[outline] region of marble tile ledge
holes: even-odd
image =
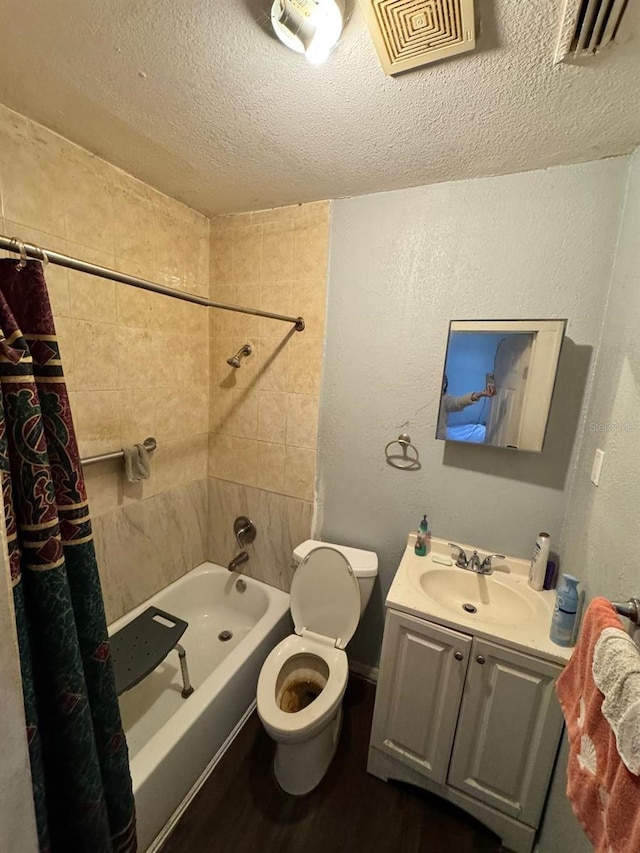
[[[164,492],[135,503],[130,503],[93,519],[93,528],[100,575],[108,623],[112,622],[204,561],[207,557],[208,481],[203,479],[184,486]]]
[[[294,546],[312,535],[313,503],[253,487],[211,477],[209,483],[208,559],[225,567],[239,551],[233,532],[233,520],[240,515],[246,515],[256,524],[257,536],[254,544],[246,548],[250,558],[242,567],[242,573],[289,592],[294,570],[292,555]]]

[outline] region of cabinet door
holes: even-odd
[[[533,827],[538,824],[563,724],[562,714],[553,689],[553,684],[562,667],[499,646],[484,640],[474,639],[448,778],[450,785]]]
[[[389,610],[387,615],[372,731],[372,744],[435,781],[444,783],[448,766],[471,644],[471,637]]]

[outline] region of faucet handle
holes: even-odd
[[[484,558],[480,567],[480,572],[487,574],[491,574],[493,571],[492,560],[493,558],[506,559],[505,555],[499,554],[491,554]]]
[[[455,548],[459,551],[456,561],[456,566],[462,568],[466,568],[468,563],[467,555],[463,548],[455,543],[449,542],[448,545],[450,547]]]
[[[234,522],[234,532],[238,546],[242,549],[248,544],[252,544],[256,537],[256,528],[252,521],[247,516],[238,516]]]

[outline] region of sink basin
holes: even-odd
[[[530,595],[525,589],[517,589],[516,583],[503,580],[495,575],[483,575],[461,569],[448,569],[429,568],[413,574],[412,580],[420,592],[458,617],[467,615],[468,618],[496,625],[519,625],[534,617],[536,609]]]
[[[447,540],[432,536],[430,552],[422,557],[415,554],[415,534],[411,534],[385,601],[387,608],[454,630],[525,652],[533,651],[544,658],[565,664],[571,654],[571,648],[557,646],[550,640],[549,632],[556,596],[553,591],[535,591],[528,584],[530,563],[528,559],[509,556],[499,559],[494,557],[494,572],[488,576],[459,568],[454,563],[457,553]],[[473,553],[475,546],[462,541],[459,546],[468,554]]]

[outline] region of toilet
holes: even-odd
[[[327,771],[336,750],[342,721],[342,701],[348,681],[348,662],[345,648],[352,637],[370,598],[378,568],[376,553],[307,539],[294,550],[294,559],[298,564],[291,586],[291,610],[295,631],[272,650],[262,666],[257,685],[257,711],[266,731],[276,743],[274,774],[279,785],[287,793],[300,796],[308,793],[317,786]]]

